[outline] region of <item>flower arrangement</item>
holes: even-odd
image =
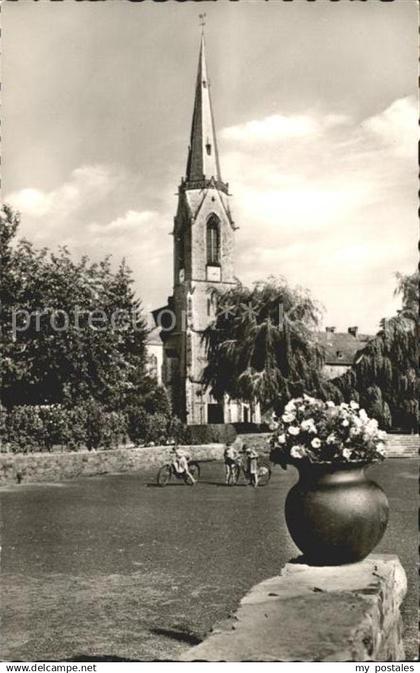
[[[273,433],[271,440],[271,460],[285,468],[289,464],[296,464],[300,461],[315,463],[375,462],[384,459],[385,453],[386,432],[379,430],[377,420],[369,418],[365,410],[360,408],[357,402],[344,403],[337,405],[331,401],[327,402],[305,395],[288,402],[281,417],[277,418],[274,414],[271,426]]]

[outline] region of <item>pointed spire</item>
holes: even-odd
[[[204,30],[202,30],[200,51],[196,87],[194,108],[186,175],[186,183],[194,183],[207,181],[214,177],[215,182],[222,183],[220,170],[217,144],[206,63]]]

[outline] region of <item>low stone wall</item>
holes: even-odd
[[[389,434],[387,438],[387,457],[417,457],[419,454],[420,442],[419,435],[411,434]]]
[[[295,563],[287,564],[281,574],[256,585],[242,600],[239,608],[232,618],[216,626],[208,638],[182,655],[182,661],[370,661],[391,661],[404,660],[400,606],[407,590],[406,576],[397,556],[389,555],[372,555],[360,563],[336,567],[316,567]]]
[[[399,434],[388,434],[387,438],[386,451],[387,457],[416,457],[419,453],[420,444],[419,435]],[[261,452],[269,452],[268,442],[272,433],[251,433],[249,434],[239,434],[238,437],[245,443],[256,448]]]
[[[61,481],[82,476],[91,476],[109,473],[129,472],[154,468],[163,463],[170,456],[170,447],[164,446],[139,448],[122,447],[118,449],[94,452],[36,453],[22,454],[0,453],[0,485],[9,483],[24,482]],[[387,457],[414,457],[418,455],[419,435],[388,435]],[[195,460],[219,460],[223,458],[224,445],[220,444],[185,446]],[[268,440],[271,434],[244,434],[238,435],[243,442],[256,448],[261,453],[269,453]]]
[[[24,482],[53,482],[71,479],[83,476],[91,476],[109,473],[117,473],[143,471],[149,468],[155,469],[170,458],[170,446],[140,448],[122,448],[111,450],[92,452],[56,453],[0,454],[0,485]],[[223,456],[224,446],[220,444],[210,444],[185,447],[194,460],[220,460]]]

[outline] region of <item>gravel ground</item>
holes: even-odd
[[[2,528],[2,660],[135,660],[174,659],[183,650],[200,641],[216,621],[224,618],[234,609],[245,592],[255,583],[278,573],[282,565],[299,553],[287,534],[282,513],[285,495],[296,479],[296,472],[292,468],[285,472],[276,467],[268,487],[256,490],[243,485],[226,489],[223,484],[223,464],[203,463],[201,484],[193,488],[177,483],[162,489],[154,487],[154,474],[104,476],[57,484],[22,485],[4,489],[0,492]],[[417,459],[391,459],[369,472],[386,490],[391,504],[391,521],[378,551],[398,554],[408,574],[409,590],[404,606],[407,659],[417,657]]]

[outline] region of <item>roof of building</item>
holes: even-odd
[[[336,365],[349,366],[353,364],[356,353],[364,348],[372,336],[364,334],[359,334],[355,335],[348,332],[336,332],[326,331],[317,333],[317,340],[325,347],[326,353],[325,365]]]

